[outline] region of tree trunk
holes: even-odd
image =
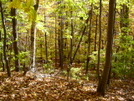
[[[17,38],[17,27],[16,29],[17,25],[17,21],[15,17],[16,15],[16,9],[12,8],[11,9],[11,16],[13,17],[12,20],[12,25],[13,33],[12,31],[13,37],[13,46],[15,58],[15,71],[19,71],[20,67],[19,59],[18,57],[19,51],[18,52],[18,47],[17,43],[18,45]],[[12,1],[13,0],[11,0],[11,1]]]
[[[74,32],[74,23],[72,18],[71,21],[71,32],[70,45],[70,50],[69,57],[70,63],[68,63],[72,65],[72,56],[73,48],[73,44]],[[71,10],[71,19],[73,16],[73,12]]]
[[[105,92],[107,84],[110,71],[111,65],[112,51],[113,36],[114,26],[115,10],[116,6],[115,8],[116,0],[110,0],[109,5],[109,14],[108,25],[107,40],[106,56],[105,66],[104,69],[102,79],[99,84],[98,87],[97,92],[102,93],[100,94],[104,96],[105,94]]]
[[[90,10],[88,13],[88,17],[85,22],[86,26],[85,24],[84,28],[81,29],[83,29],[80,33],[82,32],[82,35],[81,33],[80,39],[77,46],[76,47],[76,51],[75,49],[74,54],[72,58],[72,64],[74,60],[79,48],[81,43],[86,30],[90,16]]]
[[[64,69],[63,64],[64,66],[64,50],[63,52],[64,46],[63,48],[64,44],[63,33],[64,25],[63,24],[63,20],[62,11],[63,7],[61,6],[63,2],[63,0],[61,0],[59,3],[60,8],[59,17],[59,25],[60,29],[58,31],[58,35],[59,33],[58,38],[59,51],[60,65],[62,71]]]
[[[94,43],[94,51],[97,51],[97,39],[98,27],[98,13],[96,16],[96,20],[95,27],[96,25],[95,30]],[[96,62],[93,68],[95,71],[96,67]],[[95,56],[97,55],[96,53]]]
[[[36,48],[36,22],[34,21],[32,21],[31,30],[31,68],[35,68],[35,62]],[[37,14],[37,12],[39,4],[39,0],[36,0],[36,6],[35,4],[34,8]]]
[[[45,31],[45,53],[46,59],[46,63],[48,63],[48,50],[47,39],[47,35]]]
[[[45,41],[45,55],[46,57],[45,58],[47,64],[48,62],[48,46],[47,37],[47,33],[45,31],[45,37],[44,35]],[[44,14],[44,22],[46,25],[46,20],[45,11]]]
[[[95,38],[94,47],[94,51],[97,51],[97,46],[96,48],[97,44],[97,38],[98,26],[97,28],[98,24],[98,15],[96,15],[96,23],[95,34]]]
[[[101,42],[101,35],[102,37],[101,28],[101,22],[102,8],[102,0],[100,0],[100,8],[99,21],[99,39],[98,52],[98,56],[97,69],[98,80],[100,81],[100,75],[99,71],[100,65],[100,56]]]
[[[3,29],[4,35],[3,48],[4,59],[6,70],[7,68],[7,73],[9,77],[11,76],[10,67],[9,68],[8,58],[6,52],[6,46],[7,36],[6,29],[4,21],[4,16],[3,11],[2,4],[1,0],[0,1],[0,11],[1,9],[0,13],[1,11],[1,16]]]
[[[72,58],[73,46],[74,32],[74,22],[72,18],[71,21],[71,26],[70,24],[71,28],[71,32],[70,45],[70,51],[68,57],[69,61],[68,65],[69,63],[67,70],[67,74],[68,72],[67,76],[67,80],[69,80],[70,68],[71,70],[72,64]],[[74,17],[73,16],[73,12],[71,10],[70,14],[71,14],[70,18]]]
[[[86,68],[86,75],[88,72],[89,65],[90,57],[90,52],[91,40],[91,36],[92,22],[92,18],[93,8],[93,4],[91,4],[90,18],[89,30],[88,37],[88,49],[87,54],[86,65],[85,70]]]
[[[58,36],[57,33],[57,15],[55,13],[55,67],[57,67],[58,61],[57,62],[58,58],[58,54],[57,56],[58,53],[57,48],[58,50],[57,43]]]
[[[64,58],[63,45],[64,47],[63,42],[64,42],[63,39],[64,41],[63,36],[63,20],[62,22],[63,18],[61,16],[60,20],[61,18],[60,27],[60,34],[59,32],[60,36],[60,41],[59,45],[60,45],[59,51],[60,57],[60,62],[61,70],[63,70]]]
[[[5,71],[4,63],[3,59],[3,55],[4,54],[0,53],[0,60],[2,64],[2,71]],[[0,32],[0,42],[2,42],[2,38],[1,29]],[[0,47],[0,51],[2,51],[2,47]]]
[[[129,9],[125,3],[124,5],[123,3],[122,8],[120,12],[120,20],[121,18],[120,23],[120,27],[122,35],[121,38],[121,42],[119,43],[126,43],[126,38],[123,38],[128,35],[128,31],[127,28],[129,28]],[[121,47],[121,50],[123,50],[125,49]]]
[[[120,12],[120,20],[121,18],[120,22],[121,34],[122,32],[125,36],[126,35],[128,31],[123,28],[128,28],[129,26],[129,9],[125,3],[124,5],[123,3],[122,8]]]

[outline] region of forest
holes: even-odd
[[[0,101],[70,101],[134,101],[134,0],[0,0]]]

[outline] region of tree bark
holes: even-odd
[[[98,52],[98,56],[97,69],[98,80],[100,81],[100,75],[99,71],[100,65],[100,56],[101,42],[101,38],[102,34],[101,29],[101,22],[102,8],[102,0],[100,0],[100,8],[99,21],[99,39]]]
[[[60,65],[62,71],[64,68],[63,64],[64,66],[64,53],[63,48],[64,50],[64,45],[63,32],[64,27],[63,20],[62,11],[63,7],[61,6],[63,2],[63,0],[61,0],[59,3],[60,9],[59,14],[59,18],[58,16],[59,20],[59,25],[60,29],[58,31],[58,35],[59,33],[58,38],[59,51]]]
[[[124,27],[128,28],[129,26],[129,9],[125,3],[124,5],[123,3],[122,8],[120,12],[120,20],[121,18],[120,22],[121,34],[122,32],[125,36],[127,33],[127,31],[123,29]]]
[[[34,21],[32,21],[31,30],[31,68],[35,68],[35,62],[36,48],[36,22]],[[36,0],[36,3],[34,7],[34,10],[37,12],[39,4],[39,0]]]
[[[98,26],[97,28],[98,24],[98,15],[96,15],[96,23],[95,34],[95,38],[94,47],[94,51],[97,51],[97,38]]]
[[[47,34],[46,31],[44,36],[45,42],[45,58],[47,64],[48,62],[48,45],[47,38]],[[46,24],[46,16],[45,15],[46,15],[44,11],[44,23]]]
[[[73,44],[74,32],[74,23],[72,18],[71,20],[71,26],[70,24],[71,28],[71,35],[70,42],[70,46],[69,59],[69,65],[72,65],[72,56],[73,48]],[[71,10],[70,14],[71,12],[71,17],[70,15],[71,19],[73,16],[73,12]]]
[[[97,92],[98,92],[102,95],[103,95],[104,97],[105,93],[106,88],[109,75],[110,71],[111,64],[112,52],[112,46],[113,40],[114,22],[115,18],[114,20],[115,16],[115,10],[116,6],[115,8],[116,0],[110,0],[109,5],[109,12],[108,25],[107,40],[106,56],[105,66],[104,69],[102,79],[99,84],[98,87]]]
[[[57,15],[55,13],[55,67],[57,67],[58,61],[57,62],[58,58],[58,54],[57,56],[58,53],[57,48],[58,50],[57,43],[58,36],[57,31]]]
[[[47,39],[47,35],[45,31],[45,53],[46,59],[46,63],[48,63],[48,50]]]
[[[2,4],[1,0],[0,1],[0,9],[1,15],[2,23],[4,34],[3,48],[4,59],[6,70],[7,68],[7,73],[9,77],[11,76],[10,67],[9,66],[8,59],[6,51],[6,47],[7,43],[6,45],[7,37],[6,29],[4,21],[4,16],[3,11]]]
[[[124,36],[127,36],[128,32],[129,31],[125,29],[129,28],[129,9],[125,3],[124,5],[123,3],[122,8],[120,12],[120,20],[121,18],[120,23],[120,27],[122,35],[121,38],[121,43],[126,43],[126,38],[125,40]],[[122,47],[121,50],[124,50]]]
[[[12,31],[13,37],[13,45],[15,60],[15,71],[19,71],[20,67],[19,59],[18,57],[19,51],[18,52],[18,47],[17,43],[18,45],[17,38],[17,27],[16,29],[17,25],[17,21],[15,17],[16,17],[16,9],[15,8],[11,8],[12,24],[13,33]],[[12,1],[13,0],[11,0],[11,1]]]
[[[2,64],[2,71],[5,71],[4,63],[3,59],[3,55],[4,54],[0,53],[0,60]],[[0,42],[2,42],[2,34],[0,29]],[[1,52],[2,51],[2,47],[0,47]]]
[[[87,51],[88,49],[87,54],[86,65],[85,70],[86,68],[86,75],[88,72],[89,67],[90,55],[90,51],[91,41],[91,37],[92,23],[92,18],[93,8],[93,4],[91,4],[90,18],[89,30],[88,37],[88,47]]]
[[[63,25],[64,27],[63,23],[62,19],[63,20],[62,16],[60,19],[61,19],[60,24],[60,34],[59,32],[60,36],[60,46],[59,50],[60,58],[60,62],[61,70],[65,69],[64,68],[63,66],[64,62],[64,58],[63,45],[64,47],[63,42],[64,42],[63,35]]]

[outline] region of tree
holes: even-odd
[[[36,56],[36,17],[35,17],[35,19],[32,20],[32,25],[31,25],[31,68],[35,68],[35,56]],[[36,4],[34,5],[35,14],[37,13],[38,7],[39,6],[39,0],[36,0]],[[36,16],[36,15],[35,15]]]
[[[88,72],[89,64],[90,58],[90,54],[91,48],[90,50],[91,46],[90,48],[91,44],[91,34],[92,26],[92,22],[93,8],[93,2],[91,5],[90,17],[89,22],[90,22],[89,26],[88,39],[88,49],[87,54],[86,65],[85,70],[86,68],[86,75]]]
[[[59,44],[58,42],[59,47],[59,51],[60,65],[62,71],[64,69],[63,64],[64,66],[64,47],[63,43],[64,45],[63,31],[64,27],[63,20],[63,14],[62,16],[63,11],[62,10],[64,7],[62,3],[65,1],[63,0],[61,0],[59,3],[60,8],[59,15],[59,25],[60,29],[58,31],[58,40]]]
[[[73,46],[74,33],[74,23],[72,18],[71,21],[71,26],[70,24],[71,28],[71,35],[70,42],[70,46],[69,59],[69,64],[72,65],[72,58]],[[70,14],[71,12],[70,17],[71,19],[73,16],[73,12],[71,10]]]
[[[81,33],[80,31],[81,35],[79,41],[76,47],[76,50],[74,52],[74,54],[73,54],[71,63],[73,63],[74,60],[78,51],[80,47],[80,45],[82,41],[82,40],[87,28],[88,22],[90,18],[90,9],[88,13],[88,17],[85,21],[85,24],[82,28]]]
[[[48,48],[47,37],[47,33],[45,31],[45,54],[46,58],[44,59],[46,59],[46,63],[48,63]],[[46,17],[44,12],[44,23],[46,23]]]
[[[100,56],[101,42],[101,38],[102,34],[101,29],[101,22],[102,8],[102,0],[100,0],[100,9],[99,13],[100,11],[99,18],[99,39],[98,52],[98,56],[97,69],[97,73],[99,81],[100,83],[100,75],[99,71],[100,65]]]
[[[1,45],[0,50],[0,60],[2,64],[2,68],[4,72],[5,70],[3,59],[3,56],[2,51],[3,47]],[[0,29],[0,42],[3,42],[2,41],[2,34]],[[1,43],[1,44],[2,44],[3,43]]]
[[[13,32],[12,30],[13,38],[13,44],[15,59],[15,70],[18,71],[19,71],[20,65],[18,56],[19,52],[18,50],[18,46],[17,37],[18,39],[17,34],[17,26],[16,13],[16,9],[15,8],[11,8],[12,24],[12,28]],[[13,0],[11,0],[11,1],[12,1]]]
[[[115,14],[115,10],[116,6],[115,7],[116,1],[117,0],[110,0],[109,3],[109,10],[108,25],[107,37],[107,41],[106,56],[105,65],[102,78],[100,82],[99,83],[98,87],[97,92],[102,93],[100,94],[104,96],[105,94],[105,92],[108,80],[111,67],[111,63],[112,53],[112,45],[113,41],[114,27]]]
[[[125,36],[126,35],[128,31],[124,28],[128,28],[129,26],[129,8],[125,3],[124,5],[123,3],[122,8],[120,11],[120,22],[121,34],[122,32]],[[127,1],[128,1],[129,0],[127,0]]]
[[[7,73],[9,77],[11,76],[10,67],[9,66],[8,59],[6,51],[7,51],[6,48],[7,43],[6,45],[7,38],[7,34],[5,25],[4,21],[4,17],[2,5],[2,1],[0,0],[0,9],[2,22],[3,29],[4,35],[3,48],[4,61],[6,69],[7,69]]]

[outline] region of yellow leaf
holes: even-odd
[[[24,9],[27,8],[26,4],[22,2],[20,6],[20,9],[26,10]]]
[[[36,10],[35,12],[34,8],[30,8],[30,11],[28,13],[29,20],[32,21],[36,20],[36,15],[37,17]]]
[[[8,3],[8,7],[10,10],[13,6],[13,2],[9,2],[11,3]]]
[[[29,7],[34,5],[34,0],[26,0],[27,6]]]
[[[33,9],[31,9],[31,14],[33,18],[33,20],[36,20],[36,11]]]
[[[21,1],[19,0],[13,0],[12,3],[12,7],[15,8],[19,8],[21,3]]]
[[[24,12],[29,12],[30,9],[28,8],[24,8]]]

